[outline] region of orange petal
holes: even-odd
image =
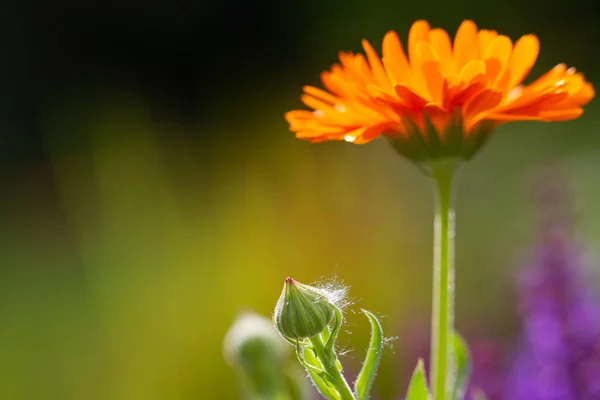
[[[507,36],[501,35],[493,40],[489,45],[483,58],[485,60],[487,68],[487,75],[493,85],[503,74],[507,66],[512,50],[512,42]]]
[[[326,71],[321,74],[321,80],[326,89],[338,96],[343,97],[347,95],[349,89],[348,85],[344,79],[340,79],[340,74],[337,72],[330,72]]]
[[[533,114],[545,111],[551,111],[560,108],[560,104],[569,97],[567,92],[554,92],[546,95],[542,96],[536,101],[531,103],[525,107],[523,107],[516,112],[528,114]]]
[[[493,112],[487,115],[482,119],[491,120],[504,122],[515,121],[540,121],[541,117],[538,115],[527,115],[513,114],[497,113]]]
[[[535,35],[524,35],[515,44],[508,68],[510,72],[510,79],[508,83],[508,87],[511,88],[520,84],[528,74],[536,62],[539,52],[539,41]]]
[[[402,116],[411,112],[411,108],[405,104],[405,100],[398,98],[397,93],[393,96],[389,95],[376,86],[371,85],[369,88],[370,93],[374,96],[375,100],[375,104],[385,107],[386,111],[385,113],[390,121],[394,121],[398,122]]]
[[[338,98],[331,94],[318,88],[311,86],[306,86],[302,87],[305,93],[310,95],[323,101],[330,103],[331,105],[335,104],[340,101],[339,100]]]
[[[468,132],[480,119],[476,118],[482,113],[492,109],[499,104],[503,97],[502,92],[491,89],[485,89],[469,101],[463,108],[463,116],[465,123],[465,128]]]
[[[477,27],[473,21],[465,20],[458,29],[454,41],[454,50],[453,54],[454,66],[454,71],[461,71],[464,65],[468,62],[477,58],[478,45],[476,41],[477,37]]]
[[[569,109],[545,111],[535,114],[510,114],[502,113],[489,115],[489,118],[500,121],[544,121],[548,122],[555,121],[564,121],[577,118],[583,114],[583,108],[571,108]]]
[[[582,74],[574,74],[565,77],[559,81],[555,85],[558,90],[567,92],[570,98],[566,99],[564,103],[573,104],[574,96],[582,90],[585,83],[584,78]],[[574,106],[564,107],[562,108],[573,108]],[[579,105],[575,105],[576,108]]]
[[[321,109],[331,108],[332,105],[329,103],[317,98],[310,95],[305,94],[301,96],[301,101],[307,106],[316,110]]]
[[[505,114],[532,115],[536,115],[541,111],[548,110],[550,109],[568,96],[567,92],[559,92],[554,90],[550,90],[545,92],[535,93],[519,97],[512,102],[506,104],[498,108],[497,112]]]
[[[384,37],[382,45],[383,63],[386,71],[391,81],[392,85],[401,84],[406,84],[411,82],[411,75],[409,65],[401,43],[395,31],[388,31]]]
[[[314,142],[319,142],[327,140],[332,140],[336,138],[343,138],[345,132],[335,133],[325,133],[319,130],[320,131],[299,131],[295,132],[296,138],[303,139],[308,139]]]
[[[445,85],[447,85],[449,89],[450,88],[457,87],[461,86],[462,88],[463,83],[460,79],[460,76],[453,74],[450,75],[445,77]]]
[[[367,61],[362,54],[357,54],[354,58],[354,66],[355,70],[359,77],[361,84],[367,83],[373,83],[374,79],[371,70]]]
[[[339,54],[339,59],[342,66],[347,69],[353,69],[354,65],[354,55],[352,52],[348,52],[340,51]]]
[[[546,87],[550,86],[554,86],[557,81],[561,79],[567,69],[565,64],[560,63],[530,84],[524,87],[523,90],[524,93],[531,92],[539,91]]]
[[[498,35],[497,31],[483,29],[477,33],[478,51],[478,57],[482,59],[485,54],[490,44]]]
[[[501,76],[499,76],[496,83],[496,87],[505,92],[506,93],[510,92],[513,88],[509,88],[509,82],[511,75],[511,71],[507,68],[506,68]]]
[[[437,132],[442,133],[447,125],[448,121],[451,117],[451,114],[446,111],[437,105],[432,103],[429,103],[424,107],[423,111],[429,118],[434,127],[435,127]]]
[[[421,41],[427,41],[430,27],[427,21],[423,20],[419,20],[414,22],[409,32],[408,43],[408,48],[409,60],[412,67],[414,62],[417,56],[416,51],[417,42]]]
[[[400,101],[395,97],[396,96],[391,95],[380,87],[381,86],[373,85],[367,85],[367,90],[370,96],[371,96],[375,99],[380,99],[386,102],[393,103]],[[395,90],[394,93],[395,95]]]
[[[441,105],[442,98],[443,78],[440,71],[440,64],[436,53],[432,46],[428,43],[422,41],[417,43],[416,52],[416,58],[415,65],[417,68],[416,74],[419,74],[424,83],[425,88],[433,102]]]
[[[344,139],[349,142],[356,144],[362,144],[367,143],[373,140],[377,137],[384,131],[387,126],[386,124],[378,124],[378,125],[363,127],[347,132]]]
[[[352,81],[350,81],[340,74],[325,73],[321,75],[323,83],[328,90],[342,98],[354,99],[358,98],[361,89],[360,85]]]
[[[585,82],[579,92],[578,92],[571,97],[572,102],[580,106],[584,105],[590,102],[593,97],[595,96],[595,92],[593,86],[589,82]]]
[[[311,119],[315,118],[313,111],[303,110],[293,110],[286,113],[285,114],[285,119],[289,122],[299,120],[307,119]]]
[[[448,95],[444,102],[445,107],[448,111],[452,111],[453,108],[464,105],[468,103],[476,96],[486,88],[485,84],[479,82],[475,82],[455,93],[449,94]]]
[[[439,105],[442,105],[443,97],[443,87],[444,79],[441,73],[440,68],[440,63],[436,61],[424,63],[421,69],[423,74],[425,78],[426,85],[430,95],[432,102]]]
[[[475,77],[486,74],[487,69],[486,65],[483,61],[479,60],[472,60],[465,65],[460,72],[460,79],[462,82],[469,83],[474,80]]]
[[[375,51],[368,41],[364,40],[363,39],[362,44],[366,54],[375,80],[378,85],[387,91],[391,91],[391,86],[387,75],[383,66],[380,58]]]
[[[416,94],[409,88],[405,86],[401,85],[396,85],[395,90],[398,96],[407,107],[414,111],[419,111],[428,103],[425,99]]]
[[[574,108],[576,109],[558,110],[554,111],[550,111],[540,112],[540,116],[543,121],[564,121],[574,119],[580,117],[583,113],[583,108]]]
[[[428,37],[429,42],[435,51],[440,62],[440,68],[443,75],[447,76],[453,73],[452,58],[452,45],[451,40],[447,32],[442,29],[437,28],[430,31]]]

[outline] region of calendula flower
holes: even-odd
[[[467,20],[460,25],[453,42],[445,30],[437,28],[432,29],[427,21],[419,20],[412,25],[408,39],[408,56],[395,32],[389,31],[383,39],[381,59],[366,39],[362,43],[366,55],[342,52],[339,57],[341,62],[320,76],[326,90],[305,85],[302,100],[313,111],[299,110],[287,112],[286,118],[297,138],[315,142],[330,140],[343,140],[357,144],[367,143],[380,136],[386,138],[402,154],[416,161],[423,161],[449,157],[468,159],[480,148],[495,127],[505,122],[525,120],[552,121],[570,120],[579,117],[583,112],[582,107],[594,97],[594,89],[576,69],[560,64],[530,84],[523,86],[523,81],[535,63],[540,48],[536,35],[525,35],[513,44],[510,38],[491,30],[479,30],[474,22]]]

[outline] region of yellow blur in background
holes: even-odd
[[[232,100],[219,100],[212,119],[191,124],[158,123],[144,97],[136,91],[116,86],[83,98],[77,90],[47,107],[42,126],[49,161],[26,164],[11,173],[3,194],[0,230],[0,393],[2,399],[78,400],[233,399],[238,397],[234,374],[223,361],[220,342],[236,314],[248,308],[269,316],[287,275],[307,284],[330,279],[349,285],[354,304],[347,312],[347,326],[339,341],[348,352],[343,360],[349,371],[357,371],[368,341],[368,322],[351,310],[363,307],[380,315],[387,336],[400,336],[387,347],[374,392],[382,399],[401,394],[403,332],[415,324],[428,324],[430,310],[432,211],[432,190],[419,172],[380,141],[361,146],[344,143],[309,144],[296,140],[288,130],[282,113],[299,106],[300,85],[285,71],[278,71],[267,85],[249,85]],[[461,173],[457,196],[457,325],[468,336],[509,339],[518,327],[513,285],[519,256],[535,242],[536,214],[529,195],[539,166],[557,163],[571,179],[579,215],[578,232],[591,249],[600,242],[597,172],[600,168],[597,105],[593,102],[579,121],[558,124],[522,123],[499,128],[485,149]],[[315,52],[330,55],[314,61],[309,73],[315,76],[333,60],[335,45],[359,45],[357,34],[342,41],[336,36]],[[542,60],[540,72],[561,61],[558,50]],[[384,36],[385,29],[368,28],[369,34]],[[553,46],[542,36],[542,49]]]

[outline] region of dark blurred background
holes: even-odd
[[[307,283],[334,276],[349,285],[358,305],[379,312],[388,335],[401,337],[386,351],[376,390],[381,399],[400,394],[404,331],[429,320],[432,199],[428,183],[412,166],[378,142],[363,146],[335,143],[312,145],[296,140],[288,130],[282,113],[301,106],[299,99],[302,84],[318,84],[319,73],[335,62],[339,50],[360,50],[360,40],[367,37],[378,50],[385,31],[395,29],[405,41],[411,22],[422,17],[453,34],[463,19],[474,19],[481,28],[495,29],[514,38],[534,32],[541,40],[541,54],[531,76],[538,76],[561,61],[579,68],[592,83],[599,80],[600,3],[594,0],[546,1],[360,1],[122,1],[118,2],[9,0],[0,6],[0,89],[0,399],[232,399],[237,397],[233,374],[221,359],[221,339],[237,311],[250,308],[267,315],[273,308],[287,274]],[[519,329],[513,280],[522,254],[535,243],[537,216],[530,192],[540,167],[557,164],[569,179],[575,200],[577,235],[592,253],[600,241],[598,106],[593,101],[582,118],[565,124],[519,123],[501,127],[488,147],[464,169],[458,194],[457,285],[457,325],[469,337],[510,343]],[[344,361],[354,369],[362,357],[369,331],[365,320],[349,312],[354,335],[341,338],[351,350]]]

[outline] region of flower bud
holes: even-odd
[[[282,370],[287,358],[289,348],[279,335],[268,318],[254,313],[249,312],[241,315],[236,319],[224,338],[223,351],[226,362],[240,373],[243,378],[246,392],[271,398],[282,390],[285,384]]]
[[[318,335],[324,331],[334,316],[334,305],[329,299],[327,293],[316,288],[296,282],[291,278],[287,277],[285,281],[284,288],[276,306],[273,318],[278,331],[286,338],[291,339],[299,339],[310,338]]]

